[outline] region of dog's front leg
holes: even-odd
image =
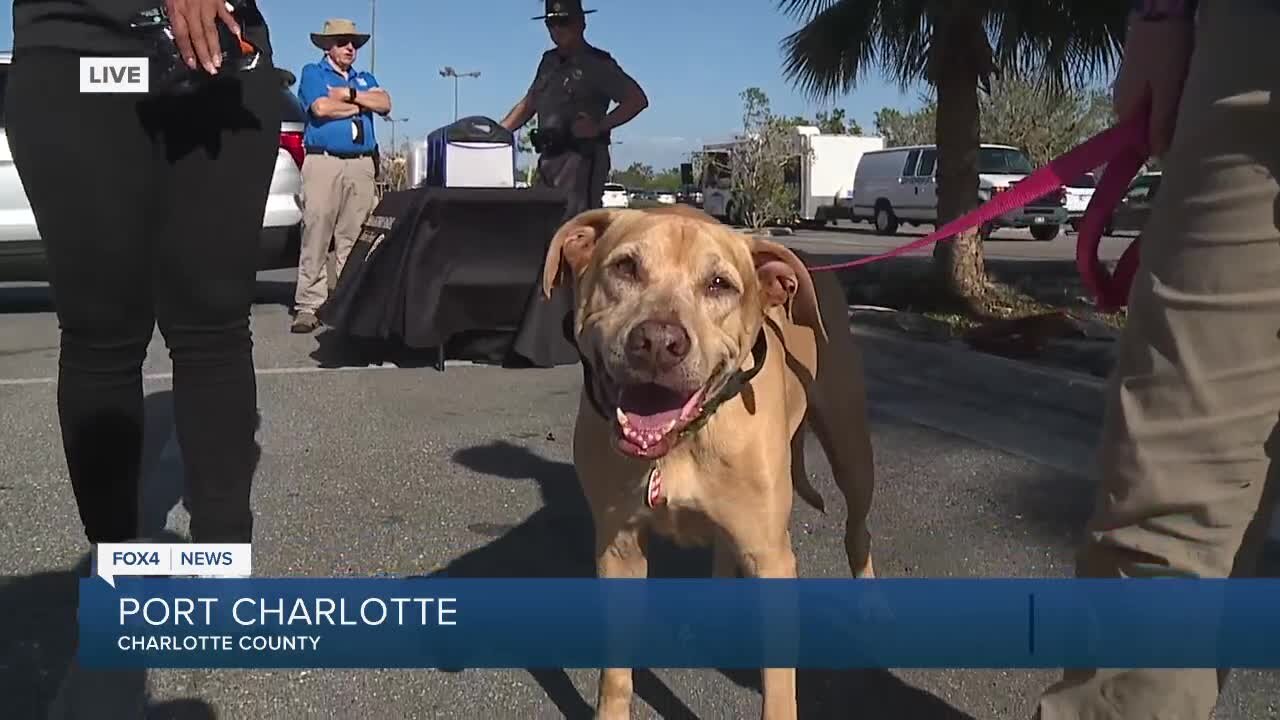
[[[738,549],[738,563],[746,578],[776,578],[789,579],[797,577],[797,565],[786,523],[790,513],[789,486],[780,485],[787,493],[778,498],[776,503],[764,503],[759,512],[748,513],[736,512],[724,516],[722,526]],[[797,716],[796,691],[796,673],[794,668],[764,668],[762,672],[762,719],[767,720],[794,720]],[[794,632],[783,627],[779,633],[776,628],[772,635],[795,638]],[[779,623],[788,622],[786,617],[780,617],[775,619]]]
[[[597,575],[602,578],[645,578],[648,573],[648,561],[646,553],[646,536],[643,529],[629,525],[614,532],[606,532],[597,538]],[[632,670],[627,668],[606,668],[601,671],[596,708],[596,717],[601,720],[629,720],[633,686]]]
[[[762,693],[763,697],[762,720],[793,720],[797,717],[796,672],[794,668],[763,668],[762,673]],[[743,562],[749,577],[791,579],[797,576],[796,560],[791,547],[789,533],[785,533],[786,540],[778,546],[759,552],[746,551]]]

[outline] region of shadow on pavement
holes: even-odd
[[[182,720],[212,720],[218,716],[212,707],[200,699],[188,698],[152,703],[147,696],[147,676],[144,670],[99,671],[81,668],[73,661],[77,639],[77,616],[79,580],[90,575],[90,555],[86,552],[72,568],[27,576],[0,578],[0,617],[15,621],[0,622],[0,695],[4,717],[61,720],[136,718]],[[146,396],[140,505],[140,532],[153,542],[184,542],[188,539],[166,528],[167,513],[183,499],[184,478],[178,445],[168,443],[173,434],[172,392],[165,390]]]
[[[110,720],[141,717],[158,720],[212,720],[217,717],[212,707],[198,699],[190,698],[154,703],[148,702],[145,670],[95,671],[81,668],[73,662],[77,633],[78,581],[89,574],[89,556],[87,552],[73,568],[21,577],[0,579],[0,616],[11,620],[0,624],[0,697],[4,698],[4,716],[15,718],[49,718],[53,720]],[[179,540],[175,537],[158,540]]]
[[[827,225],[814,229],[818,232],[838,234],[859,235],[878,238],[883,236],[879,234],[871,223],[867,222],[856,225],[843,224],[839,225]],[[929,231],[907,227],[901,227],[895,234],[902,237],[902,242],[904,243],[925,235],[932,231],[932,227]]]
[[[364,367],[389,363],[403,369],[433,368],[439,360],[435,349],[413,349],[394,342],[349,336],[330,328],[325,328],[315,333],[316,349],[309,355],[322,368]]]
[[[592,521],[571,464],[548,460],[521,446],[501,441],[460,450],[453,460],[475,472],[513,480],[534,480],[541,491],[543,506],[517,526],[472,527],[475,532],[501,533],[495,540],[454,560],[434,576],[467,577],[594,577]],[[801,670],[798,675],[798,694],[801,718],[855,717],[888,717],[891,711],[907,718],[972,720],[968,716],[927,692],[911,687],[885,670],[836,671]],[[650,544],[650,577],[708,577],[711,569],[710,551],[682,549],[655,537]],[[527,669],[567,719],[591,718],[593,699],[584,699],[566,673],[559,669]],[[649,669],[637,669],[634,674],[635,694],[665,719],[694,719],[698,716]],[[733,682],[759,691],[759,672],[721,671]]]
[[[1028,526],[1038,540],[1050,547],[1066,547],[1072,550],[1083,540],[1085,528],[1093,510],[1095,484],[1051,469],[1041,469],[1031,473],[1018,473],[1007,478],[997,490],[994,501],[1002,517],[1007,519],[1006,527]]]
[[[292,281],[258,279],[256,283],[254,303],[258,305],[266,305],[270,304],[279,305],[289,309],[293,308],[296,286],[296,282]]]

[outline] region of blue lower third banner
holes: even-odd
[[[953,580],[949,579],[643,580],[389,579],[184,579],[119,577],[114,588],[97,577],[80,582],[79,653],[82,665],[101,668],[483,668],[548,667],[753,668],[766,667],[837,668],[1280,667],[1280,580]]]

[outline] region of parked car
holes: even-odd
[[[676,202],[680,204],[686,204],[698,207],[702,207],[702,192],[695,186],[686,186],[675,192]]]
[[[615,183],[607,183],[603,186],[602,207],[607,208],[627,208],[630,204],[630,197],[626,189],[623,185]]]
[[[1078,226],[1096,189],[1097,179],[1092,173],[1086,173],[1071,181],[1065,186],[1066,196],[1065,206],[1069,217],[1068,223],[1073,231],[1078,231]]]
[[[676,204],[677,200],[675,193],[666,191],[657,192],[656,201],[661,204]]]
[[[1107,230],[1107,234],[1114,232],[1141,232],[1146,225],[1152,205],[1161,183],[1162,173],[1158,171],[1141,175],[1133,181],[1113,213],[1111,224]]]
[[[259,269],[296,267],[299,255],[301,214],[301,166],[304,158],[303,137],[305,110],[282,78],[280,100],[284,106],[283,121],[279,130],[279,146],[262,225]],[[47,270],[42,243],[29,202],[13,161],[4,128],[4,96],[12,53],[0,51],[0,281],[47,281]]]
[[[937,145],[917,145],[864,152],[855,170],[852,211],[855,220],[870,219],[879,234],[892,235],[902,223],[936,225],[938,217],[936,177]],[[979,186],[975,188],[979,202],[985,202],[995,194],[1006,191],[1031,174],[1034,169],[1030,160],[1022,150],[1008,145],[981,144],[978,153]],[[1045,241],[1054,239],[1068,219],[1064,192],[1061,188],[1032,200],[1026,207],[1010,211],[982,228],[984,238],[999,227],[1028,228],[1035,239]]]

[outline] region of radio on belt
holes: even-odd
[[[515,135],[495,120],[482,116],[470,116],[432,131],[427,137],[425,150],[426,158],[426,185],[437,187],[469,187],[512,188],[515,184]]]

